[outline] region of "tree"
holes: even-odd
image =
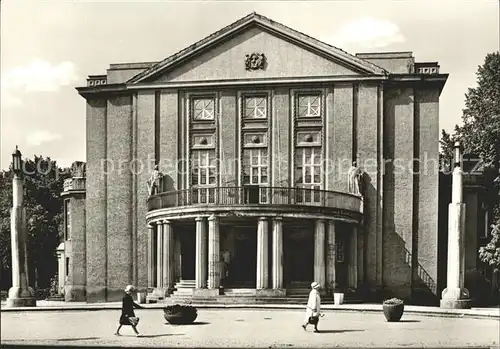
[[[492,239],[486,246],[479,249],[480,260],[493,267],[495,273],[499,271],[500,261],[500,241],[499,237],[500,221],[499,171],[500,165],[500,52],[495,52],[486,55],[484,64],[478,67],[477,74],[477,87],[468,89],[466,94],[465,107],[462,118],[463,126],[455,126],[453,134],[448,134],[443,129],[441,143],[441,157],[447,159],[451,159],[453,145],[456,140],[460,141],[466,152],[473,153],[480,156],[483,160],[485,165],[485,171],[492,169],[496,175],[497,179],[486,184],[487,199],[493,212],[493,219],[495,226],[492,230]]]
[[[63,189],[64,180],[70,177],[70,169],[62,169],[57,166],[56,161],[52,161],[49,157],[35,156],[33,160],[27,158],[24,163],[24,182],[25,186],[24,205],[26,209],[26,215],[28,235],[27,243],[28,261],[28,266],[30,273],[30,281],[34,280],[36,270],[38,286],[42,288],[49,288],[50,280],[57,271],[57,261],[56,250],[61,240],[60,235],[63,218],[63,202],[60,195]],[[0,256],[2,277],[0,286],[4,289],[10,287],[11,279],[10,211],[12,204],[12,171],[0,171]]]

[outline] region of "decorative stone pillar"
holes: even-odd
[[[173,288],[174,282],[174,253],[173,255],[174,245],[173,232],[171,222],[166,219],[163,223],[163,269],[162,284],[164,291],[165,295],[168,295]]]
[[[283,289],[283,242],[282,221],[282,217],[276,217],[273,219],[272,244],[272,285],[273,289]]]
[[[58,263],[58,294],[60,295],[64,295],[65,288],[66,274],[66,265],[65,248],[65,244],[63,241],[58,247],[56,251],[57,255]]]
[[[268,288],[268,221],[266,217],[260,217],[258,221],[257,238],[257,268],[256,289],[264,289]]]
[[[148,259],[148,288],[154,288],[155,284],[155,270],[154,251],[155,249],[154,238],[156,223],[152,223],[148,225]]]
[[[26,212],[23,206],[24,186],[22,177],[21,158],[21,154],[16,145],[16,149],[13,155],[13,164],[14,176],[12,180],[13,200],[13,205],[11,211],[11,252],[12,262],[11,266],[12,274],[12,287],[8,290],[7,307],[28,307],[36,306],[36,298],[33,289],[29,287],[28,272],[28,260],[26,243],[27,239]]]
[[[314,281],[318,282],[323,288],[325,285],[325,220],[316,220],[315,224],[314,241]]]
[[[336,287],[337,287],[336,282],[336,232],[335,221],[329,221],[328,226],[327,242],[326,265],[326,285],[330,291],[335,291]]]
[[[349,287],[356,289],[357,288],[358,272],[358,260],[357,251],[358,247],[357,244],[358,240],[357,235],[357,227],[352,225],[352,230],[350,236],[350,241],[349,246],[350,244],[349,262],[348,269],[349,267],[348,281]]]
[[[195,269],[195,287],[198,289],[207,288],[207,267],[206,262],[207,258],[206,253],[206,221],[204,217],[198,217],[195,219],[196,223],[196,262]]]
[[[212,215],[208,219],[208,226],[209,244],[208,248],[209,258],[208,285],[208,289],[219,289],[220,285],[220,247],[219,224],[219,218]]]
[[[467,309],[471,308],[471,301],[468,290],[464,287],[465,259],[465,245],[464,241],[465,233],[465,205],[463,202],[463,172],[461,168],[461,151],[459,142],[455,142],[455,166],[452,176],[452,201],[449,205],[448,244],[447,269],[447,286],[442,293],[442,298],[440,302],[440,307],[450,309]]]
[[[157,253],[156,264],[157,268],[156,269],[156,289],[159,296],[163,295],[163,261],[164,257],[163,248],[164,248],[163,243],[163,222],[161,221],[157,223],[156,236],[156,249]]]

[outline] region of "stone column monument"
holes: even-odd
[[[440,302],[440,307],[447,309],[467,309],[471,308],[471,303],[468,290],[464,288],[465,258],[464,248],[465,226],[465,205],[463,202],[463,172],[461,166],[461,154],[460,145],[457,141],[455,144],[455,162],[452,177],[452,201],[449,205],[448,249],[447,268],[447,286],[442,293],[442,298]]]
[[[31,307],[36,306],[36,298],[33,289],[29,287],[28,276],[27,250],[26,245],[27,236],[26,213],[23,204],[24,189],[22,175],[21,154],[16,145],[16,149],[13,154],[13,169],[14,175],[12,184],[13,192],[13,206],[11,212],[11,238],[12,260],[12,287],[8,290],[7,307]]]

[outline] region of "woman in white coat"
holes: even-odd
[[[320,315],[321,303],[321,299],[319,291],[320,285],[316,282],[311,283],[311,289],[308,300],[304,322],[302,326],[305,331],[308,324],[314,324],[314,332],[319,332],[318,328],[317,328],[319,320]]]

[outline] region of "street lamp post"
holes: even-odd
[[[25,208],[23,206],[23,197],[24,193],[23,186],[21,153],[16,146],[16,149],[12,155],[13,159],[13,173],[14,173],[12,185],[13,191],[13,206],[11,212],[11,239],[12,261],[12,286],[9,290],[7,302],[7,307],[27,307],[36,306],[36,298],[33,289],[29,287],[28,276],[27,250],[26,245],[27,236]]]

